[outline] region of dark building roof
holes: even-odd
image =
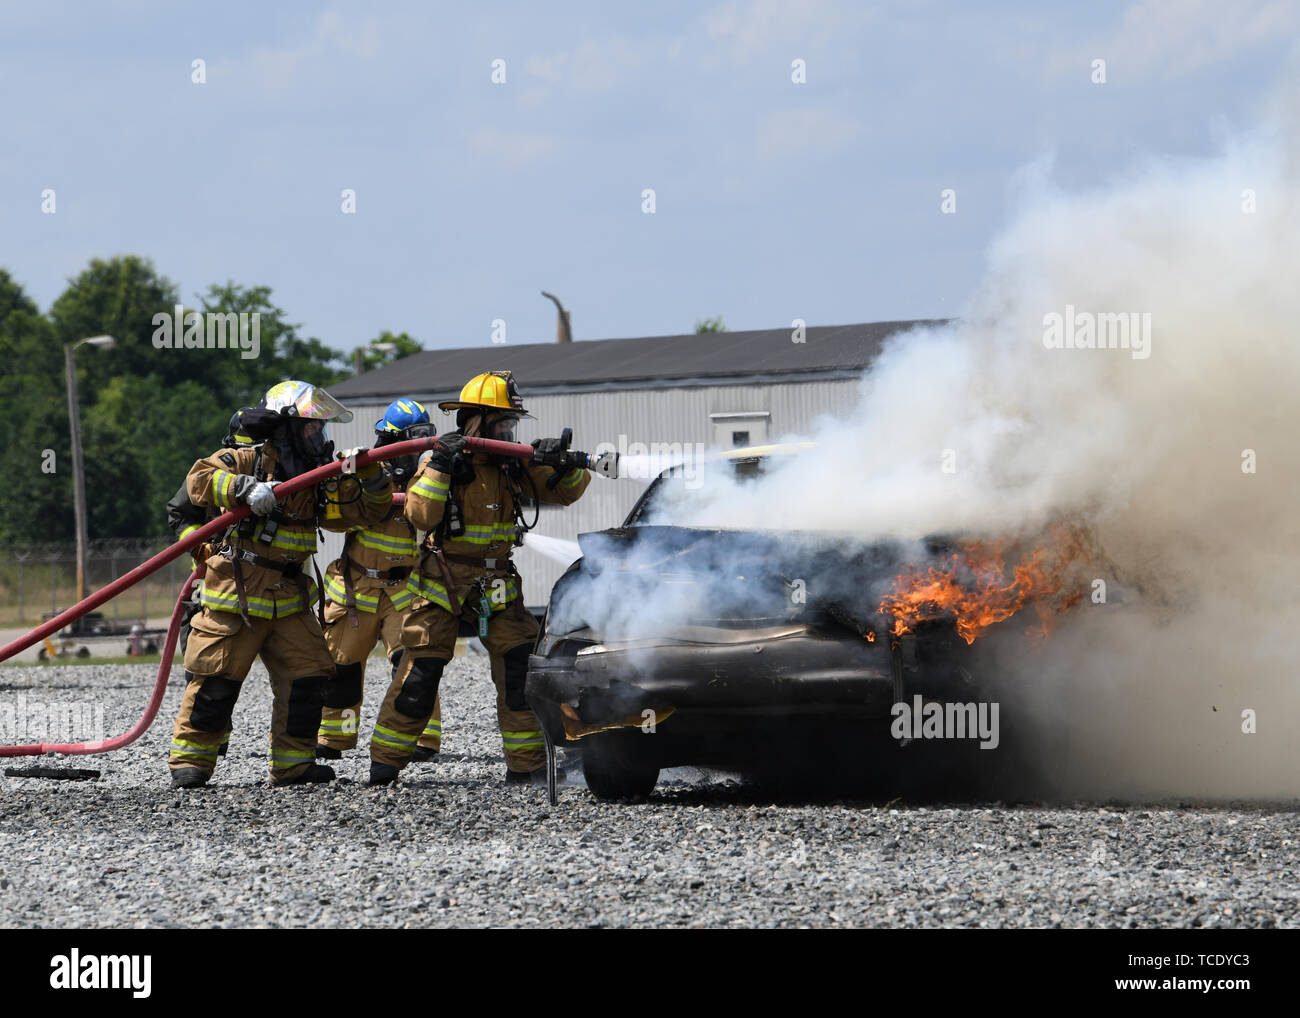
[[[405,393],[427,401],[454,398],[468,378],[488,370],[511,369],[525,395],[764,382],[780,379],[809,380],[855,376],[877,356],[886,337],[915,327],[942,324],[934,319],[806,328],[804,343],[793,342],[791,328],[607,340],[491,346],[423,351],[330,387],[335,396],[355,400],[363,397],[394,398]]]

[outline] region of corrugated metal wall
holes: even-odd
[[[770,414],[768,429],[769,442],[791,435],[811,433],[816,418],[824,414],[847,415],[857,403],[858,382],[846,381],[786,382],[764,385],[677,388],[526,397],[527,407],[537,420],[521,422],[519,440],[527,443],[538,437],[557,435],[564,426],[572,427],[574,447],[591,453],[601,441],[625,447],[637,443],[701,443],[711,448],[714,436],[710,413],[764,411]],[[619,525],[648,483],[647,477],[610,480],[596,476],[580,502],[564,510],[543,509],[536,533],[572,541],[581,533]],[[526,547],[516,550],[516,562],[524,578],[525,602],[530,607],[542,607],[564,567]],[[373,426],[385,410],[386,404],[350,404],[355,416],[351,424],[329,426],[337,449],[373,444]],[[340,553],[342,538],[328,534],[321,558],[322,566]],[[431,408],[431,415],[440,432],[454,428],[454,417]]]

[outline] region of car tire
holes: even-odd
[[[661,768],[632,740],[646,736],[638,730],[597,732],[581,740],[583,774],[589,789],[596,798],[603,801],[644,800],[654,791]]]

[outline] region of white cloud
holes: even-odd
[[[1230,5],[1217,0],[1137,0],[1125,12],[1117,32],[1058,56],[1054,68],[1062,74],[1072,69],[1086,75],[1092,59],[1106,59],[1110,81],[1147,79],[1151,77],[1178,78],[1231,59],[1263,43],[1293,36],[1300,27],[1300,5],[1291,0],[1238,0]]]
[[[812,40],[824,40],[832,34],[840,20],[840,10],[832,0],[803,0],[793,3],[783,0],[752,0],[743,4],[733,0],[705,14],[702,23],[707,36],[730,40],[732,58],[738,63],[746,63],[752,58],[783,47],[788,48]]]
[[[291,84],[300,66],[331,54],[340,52],[368,61],[374,59],[380,53],[380,37],[378,23],[374,18],[366,18],[356,22],[347,21],[336,12],[327,11],[317,20],[313,37],[299,44],[278,48],[258,47],[252,54],[253,68],[263,86],[283,89]]]
[[[552,85],[568,85],[581,92],[603,92],[614,88],[622,79],[625,83],[629,71],[634,71],[644,64],[649,53],[659,51],[662,47],[655,42],[633,43],[622,37],[615,36],[597,40],[583,40],[573,50],[546,55],[532,55],[525,63],[526,72]]]
[[[555,147],[555,139],[548,136],[501,131],[494,129],[481,129],[472,138],[472,149],[476,155],[514,167],[541,162],[550,156]]]
[[[525,63],[525,72],[551,83],[558,83],[563,75],[563,70],[569,59],[567,51],[549,56],[535,55],[528,58]]]
[[[769,159],[831,151],[851,140],[858,132],[860,124],[823,109],[808,109],[792,111],[774,112],[766,117],[760,126],[758,136],[759,153],[762,158]]]

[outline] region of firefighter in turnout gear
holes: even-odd
[[[527,707],[524,691],[528,660],[538,626],[524,608],[520,580],[511,556],[525,529],[524,502],[571,505],[590,484],[590,473],[572,462],[557,438],[536,441],[537,457],[531,463],[467,449],[467,436],[513,441],[516,421],[527,414],[509,371],[477,375],[465,385],[458,400],[439,404],[442,410],[457,410],[457,431],[443,437],[408,487],[404,514],[420,529],[428,531],[418,569],[410,576],[411,610],[402,631],[403,655],[383,704],[371,743],[371,785],[391,783],[408,763],[435,702],[443,669],[452,657],[461,619],[473,624],[493,659],[498,715],[509,782],[528,781],[544,767],[544,741],[537,718]]]
[[[326,573],[325,638],[335,665],[335,674],[325,687],[323,712],[317,742],[317,757],[334,760],[356,746],[366,661],[379,638],[395,671],[401,652],[401,630],[412,596],[406,581],[418,561],[417,532],[396,504],[380,522],[348,531],[341,557],[332,562]],[[437,434],[424,407],[412,398],[393,401],[376,427],[376,447]],[[412,757],[418,762],[436,760],[441,744],[441,703],[435,699],[433,713]],[[384,461],[395,490],[403,491],[417,470],[418,455]]]
[[[217,452],[195,463],[186,478],[191,501],[225,510],[246,503],[253,512],[229,531],[223,544],[208,558],[200,611],[193,619],[185,659],[187,685],[174,731],[169,764],[174,787],[202,786],[210,778],[243,681],[258,655],[269,672],[273,698],[269,756],[271,784],[284,785],[331,780],[333,769],[313,763],[325,682],[335,669],[314,611],[318,588],[303,572],[303,564],[316,550],[317,527],[340,531],[380,521],[391,508],[391,483],[377,463],[360,469],[355,476],[334,477],[277,502],[272,486],[329,462],[334,454],[324,426],[328,420],[349,421],[352,416],[324,390],[300,381],[284,381],[270,388],[258,408],[243,413],[241,427],[257,444]]]
[[[177,541],[183,539],[220,515],[222,510],[214,506],[197,505],[190,499],[186,483],[182,483],[166,506],[167,522]],[[183,657],[187,646],[191,620],[201,607],[200,603],[202,584],[201,579],[197,584],[191,601],[187,603],[178,636],[177,649]],[[240,430],[240,420],[243,413],[254,408],[242,407],[231,417],[228,432],[223,441],[223,449],[252,446],[253,440]],[[191,549],[191,555],[197,567],[203,565],[212,552],[222,541],[218,536]],[[228,730],[219,748],[219,755],[226,756],[230,735]]]

